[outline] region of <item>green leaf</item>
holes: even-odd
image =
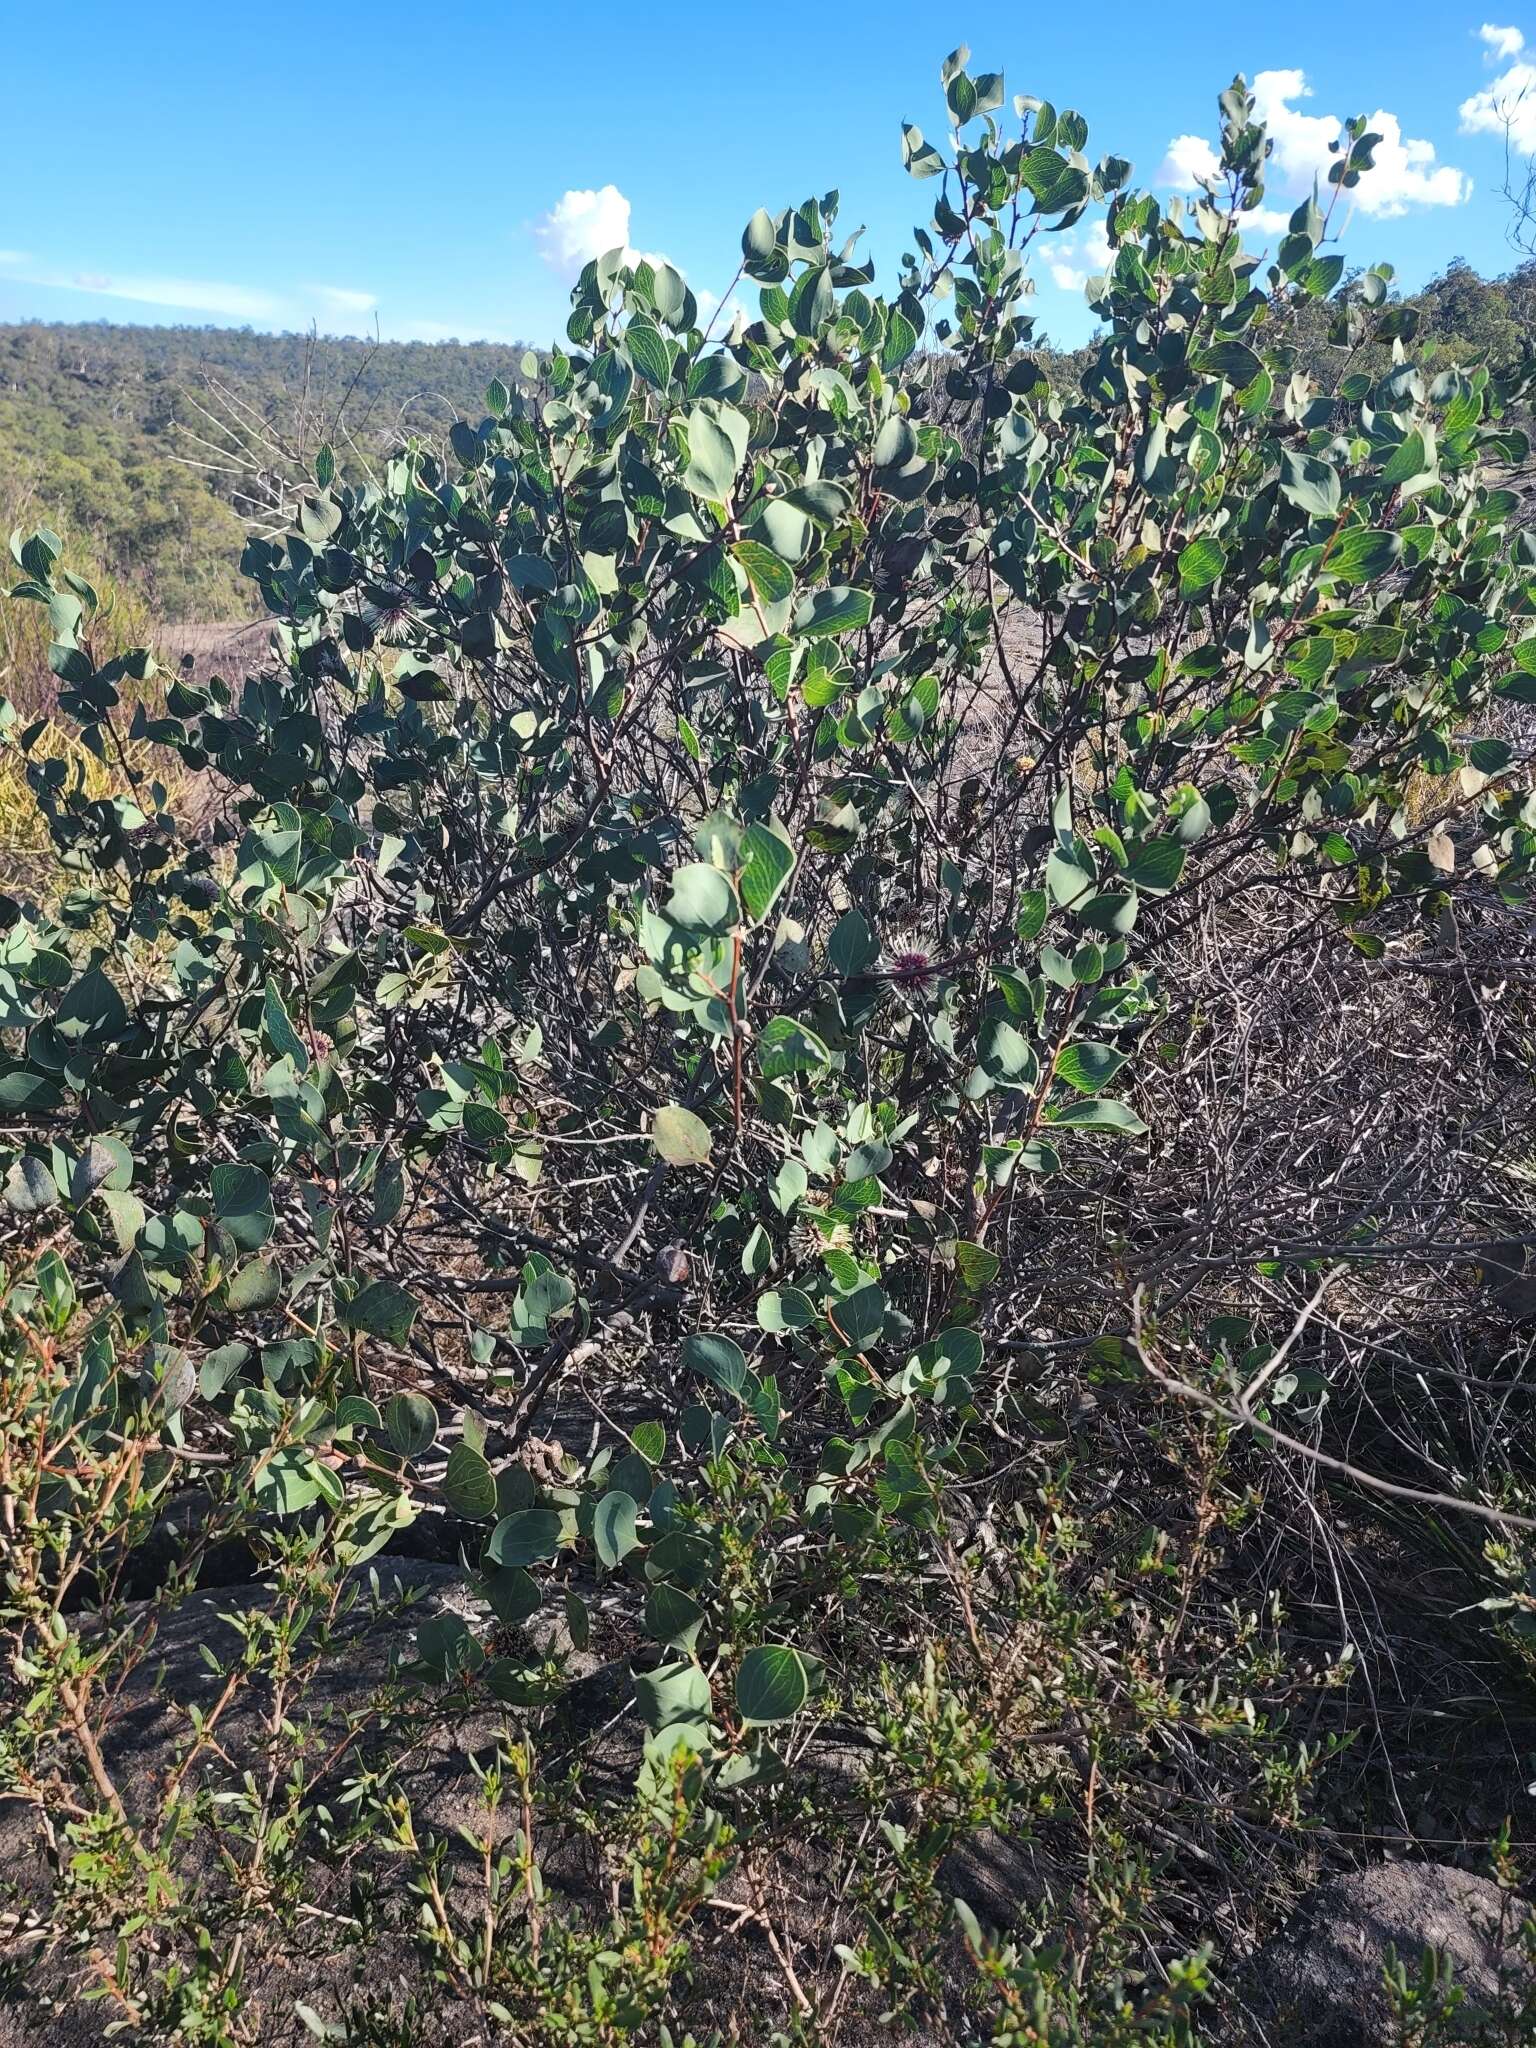
[[[215,1164],[211,1171],[210,1184],[215,1217],[241,1251],[257,1251],[268,1242],[276,1225],[270,1181],[258,1167],[241,1162]]]
[[[1191,542],[1182,549],[1178,559],[1181,596],[1187,599],[1196,597],[1214,583],[1222,573],[1226,562],[1226,551],[1221,542],[1210,536],[1205,536]]]
[[[815,1320],[815,1307],[810,1297],[799,1289],[783,1288],[765,1293],[758,1300],[756,1314],[759,1325],[766,1333],[781,1334],[809,1327]]]
[[[614,1569],[637,1545],[637,1503],[627,1492],[611,1491],[598,1502],[593,1514],[593,1539],[599,1560],[607,1569]]]
[[[1125,1063],[1125,1056],[1107,1045],[1081,1040],[1064,1048],[1058,1055],[1055,1067],[1056,1076],[1081,1093],[1089,1094],[1108,1083]]]
[[[1287,449],[1282,453],[1280,486],[1281,494],[1311,516],[1330,518],[1335,516],[1341,502],[1342,488],[1337,470],[1323,458],[1299,450]]]
[[[794,632],[801,637],[808,638],[834,636],[860,629],[868,624],[872,615],[872,601],[866,593],[843,586],[833,586],[813,593],[800,607],[795,615]]]
[[[1380,481],[1384,486],[1395,488],[1411,482],[1432,467],[1422,432],[1414,429],[1393,453],[1381,470]]]
[[[772,1263],[772,1241],[761,1223],[754,1225],[741,1254],[741,1265],[744,1275],[750,1278],[759,1278],[768,1271]]]
[[[866,972],[879,957],[879,943],[864,913],[856,907],[843,913],[831,932],[828,942],[828,960],[834,971],[844,977],[852,977]]]
[[[461,1442],[450,1452],[443,1484],[444,1496],[453,1512],[468,1520],[487,1520],[496,1513],[497,1492],[494,1474],[482,1452],[468,1443]]]
[[[1263,366],[1260,359],[1251,348],[1235,339],[1214,343],[1191,356],[1191,367],[1199,373],[1224,379],[1240,390],[1246,388],[1258,375]]]
[[[917,178],[927,178],[942,174],[945,168],[944,158],[936,148],[924,140],[921,130],[911,123],[902,123],[902,161],[909,174]]]
[[[1323,570],[1347,583],[1356,584],[1371,581],[1390,572],[1401,556],[1402,542],[1394,531],[1356,527],[1343,532],[1325,558]]]
[[[643,1624],[646,1634],[661,1643],[690,1649],[705,1616],[704,1608],[685,1591],[667,1582],[660,1582],[650,1587],[644,1607]]]
[[[63,1101],[62,1091],[45,1076],[23,1068],[14,1068],[0,1076],[0,1109],[22,1111],[34,1114],[41,1114],[58,1109]]]
[[[735,1695],[738,1711],[746,1722],[764,1726],[789,1719],[805,1705],[810,1689],[808,1670],[799,1653],[786,1645],[762,1645],[748,1651],[737,1674]]]
[[[887,316],[886,333],[880,356],[881,367],[888,374],[896,370],[912,356],[919,342],[916,327],[900,311],[893,309]]]
[[[997,1254],[976,1243],[961,1240],[956,1246],[956,1265],[965,1286],[970,1293],[978,1293],[996,1279],[1001,1269],[1001,1262]]]
[[[684,476],[685,487],[694,495],[715,502],[730,503],[736,474],[744,457],[748,439],[748,424],[744,416],[728,405],[712,400],[702,401],[689,410],[686,422],[690,462]]]
[[[540,1608],[542,1597],[538,1583],[526,1569],[518,1565],[497,1565],[492,1562],[481,1578],[481,1589],[498,1620],[507,1628],[518,1628]]]
[[[383,1411],[385,1429],[392,1446],[403,1457],[416,1458],[432,1447],[437,1435],[437,1417],[433,1403],[421,1394],[401,1391],[390,1398]]]
[[[132,1179],[133,1167],[132,1155],[121,1140],[104,1136],[92,1137],[74,1164],[70,1178],[70,1201],[77,1205],[85,1202],[99,1189],[125,1190]]]
[[[757,597],[768,604],[783,602],[791,596],[794,588],[794,575],[788,564],[769,547],[758,541],[741,540],[732,544],[731,552],[746,574]]]
[[[1135,926],[1140,902],[1134,888],[1123,893],[1107,892],[1096,895],[1080,908],[1077,914],[1081,923],[1089,929],[1111,938],[1128,935]]]
[[[696,1749],[708,1748],[711,1699],[709,1680],[704,1671],[690,1659],[660,1666],[648,1673],[637,1673],[634,1680],[636,1703],[642,1719],[653,1736],[664,1739],[668,1748],[683,1740]]]
[[[757,208],[742,235],[741,247],[744,256],[761,264],[774,256],[777,245],[775,224],[773,219],[764,208]]]
[[[681,1347],[682,1364],[724,1391],[739,1397],[747,1388],[748,1376],[745,1354],[733,1340],[721,1333],[695,1333],[684,1337]]]
[[[836,526],[851,510],[850,498],[842,486],[828,479],[819,479],[799,485],[787,492],[781,502],[826,527]]]
[[[486,1543],[484,1557],[486,1562],[502,1567],[523,1566],[552,1559],[560,1546],[561,1517],[557,1509],[529,1508],[515,1511],[498,1521]]]
[[[22,1155],[12,1165],[5,1181],[4,1196],[9,1207],[18,1214],[39,1214],[51,1207],[59,1200],[59,1191],[52,1175],[47,1167],[33,1157]]]
[[[637,1423],[631,1433],[631,1441],[635,1450],[653,1468],[660,1465],[665,1454],[667,1441],[665,1428],[659,1421],[649,1420]]]
[[[393,1281],[381,1279],[368,1282],[352,1301],[337,1305],[340,1318],[350,1329],[402,1346],[407,1342],[419,1307],[413,1296]]]
[[[230,1308],[238,1313],[254,1313],[273,1306],[280,1296],[281,1276],[275,1261],[251,1260],[233,1274],[226,1287],[226,1299]]]
[[[687,863],[676,870],[672,878],[672,892],[666,913],[671,922],[688,930],[717,935],[729,930],[738,922],[739,906],[729,878],[719,869],[707,862]]]
[[[813,1072],[830,1064],[831,1054],[825,1042],[807,1026],[793,1019],[783,1016],[772,1019],[763,1029],[757,1042],[759,1069],[765,1081],[781,1079],[800,1073]]]
[[[1154,893],[1166,892],[1176,886],[1182,875],[1187,858],[1187,849],[1181,841],[1172,837],[1164,837],[1148,842],[1133,855],[1124,871],[1124,880],[1139,890]]]
[[[862,1352],[877,1340],[883,1327],[888,1307],[887,1297],[881,1288],[873,1283],[866,1283],[828,1305],[828,1317],[850,1350]]]
[[[658,391],[665,390],[670,381],[672,357],[669,345],[652,322],[638,318],[631,321],[624,335],[624,344],[635,370]]]
[[[738,885],[743,904],[754,922],[761,922],[769,915],[795,865],[794,851],[783,835],[754,820],[745,830],[742,843],[743,860]]]
[[[916,450],[916,436],[907,419],[900,414],[893,414],[882,426],[876,437],[872,453],[876,467],[886,469],[900,468],[910,461]]]
[[[1116,1100],[1098,1098],[1079,1102],[1068,1102],[1049,1107],[1045,1115],[1052,1124],[1073,1128],[1103,1130],[1132,1135],[1143,1133],[1147,1127],[1125,1103]]]
[[[677,1104],[667,1104],[657,1111],[653,1122],[652,1141],[658,1155],[670,1165],[681,1167],[705,1165],[711,1156],[712,1139],[708,1126],[697,1114]]]
[[[265,1034],[275,1056],[289,1058],[300,1075],[306,1073],[309,1063],[309,1054],[303,1042],[294,1030],[281,994],[273,980],[269,977],[264,984],[263,1023]]]

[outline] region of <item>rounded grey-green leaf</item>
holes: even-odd
[[[419,1305],[408,1292],[389,1279],[370,1281],[350,1302],[338,1305],[341,1318],[350,1329],[401,1345],[407,1342]]]
[[[781,1334],[806,1328],[814,1322],[816,1313],[815,1306],[809,1295],[792,1286],[767,1292],[759,1298],[756,1309],[757,1322],[763,1330],[772,1334]]]
[[[743,233],[741,247],[744,256],[762,262],[772,257],[776,247],[776,231],[773,217],[760,206],[753,214]]]
[[[627,1492],[611,1491],[598,1502],[593,1515],[593,1540],[599,1559],[606,1568],[613,1569],[637,1546],[637,1503]]]
[[[1125,1063],[1125,1056],[1109,1046],[1098,1043],[1084,1041],[1069,1045],[1058,1054],[1055,1070],[1056,1076],[1081,1093],[1090,1093],[1107,1084]]]
[[[722,1333],[692,1333],[684,1338],[681,1349],[683,1363],[724,1391],[740,1395],[748,1384],[746,1359],[739,1345]]]
[[[59,1199],[58,1189],[50,1170],[40,1160],[24,1155],[14,1162],[7,1176],[4,1193],[8,1206],[18,1214],[40,1213],[53,1206]]]
[[[468,1520],[488,1520],[496,1513],[497,1491],[495,1477],[483,1453],[468,1443],[460,1443],[450,1452],[443,1484],[444,1496],[450,1508],[457,1514]]]
[[[1134,889],[1123,892],[1103,892],[1089,900],[1078,913],[1081,922],[1089,929],[1111,937],[1127,935],[1134,927],[1138,910],[1138,898]]]
[[[486,1562],[500,1566],[521,1566],[553,1559],[559,1546],[562,1516],[555,1509],[527,1508],[506,1515],[498,1522],[488,1538],[484,1555]]]
[[[916,451],[916,436],[907,419],[900,414],[895,414],[881,425],[873,446],[873,460],[877,468],[888,469],[899,468],[911,460]]]
[[[257,1166],[242,1162],[224,1162],[214,1166],[209,1178],[215,1217],[241,1251],[257,1251],[268,1241],[276,1224],[270,1180]]]
[[[689,1649],[704,1619],[704,1609],[691,1595],[670,1583],[663,1581],[653,1585],[647,1595],[642,1624],[651,1638],[664,1644],[676,1644]]]
[[[412,1392],[400,1392],[391,1397],[384,1410],[384,1425],[392,1447],[402,1456],[412,1458],[419,1456],[431,1447],[437,1436],[437,1417],[432,1403],[425,1396]]]
[[[98,1189],[109,1188],[119,1191],[127,1188],[132,1178],[133,1166],[132,1154],[122,1141],[108,1136],[96,1136],[91,1139],[75,1163],[70,1176],[70,1200],[76,1204],[84,1202]]]
[[[810,1693],[809,1676],[804,1660],[794,1648],[780,1645],[762,1645],[748,1651],[737,1674],[735,1693],[737,1708],[746,1722],[766,1725],[789,1719],[803,1707]]]
[[[673,923],[690,930],[711,934],[723,933],[736,924],[739,916],[739,904],[729,878],[720,870],[707,863],[688,863],[674,872],[672,890],[666,914]]]
[[[797,635],[808,638],[840,635],[867,626],[872,615],[872,601],[867,593],[842,586],[831,586],[813,593],[797,610],[794,626]]]
[[[670,1165],[681,1167],[705,1165],[710,1158],[712,1141],[708,1125],[693,1112],[679,1105],[669,1103],[657,1111],[652,1128],[652,1141],[658,1155]]]
[[[281,1287],[281,1274],[275,1262],[258,1259],[250,1261],[231,1276],[226,1287],[226,1300],[229,1307],[238,1313],[253,1313],[273,1306],[279,1298]]]

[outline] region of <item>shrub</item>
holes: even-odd
[[[1508,419],[1536,366],[1423,369],[1376,269],[1345,282],[1328,224],[1372,156],[1361,122],[1266,266],[1248,247],[1269,148],[1241,79],[1222,95],[1221,176],[1206,200],[1162,208],[1112,155],[1089,164],[1083,118],[971,73],[960,50],[943,67],[953,149],[903,130],[904,165],[937,201],[886,297],[828,195],[746,225],[735,324],[717,341],[680,273],[615,252],[584,271],[539,405],[496,383],[444,466],[415,446],[354,488],[323,451],[296,530],[244,552],[274,625],[272,662],[238,688],[171,681],[162,712],[131,700],[146,654],[97,658],[88,590],[63,575],[52,535],[17,536],[18,595],[48,606],[61,708],[99,761],[151,744],[227,789],[234,831],[191,836],[143,782],[102,797],[30,758],[26,774],[60,868],[9,901],[1,1094],[10,1133],[9,1635],[27,1689],[8,1768],[27,1798],[67,1781],[75,1854],[49,1942],[76,1945],[128,2018],[240,2039],[245,1910],[293,1923],[306,1844],[322,1859],[363,1819],[410,1868],[428,1969],[486,2022],[563,2039],[620,2039],[669,2012],[705,1898],[735,1870],[804,2030],[844,1996],[798,1982],[756,1843],[791,1856],[836,1738],[864,1726],[880,1766],[854,1774],[884,1833],[840,1837],[863,1930],[840,1942],[845,1979],[891,2010],[1010,2040],[1187,2039],[1202,1961],[1141,1992],[1132,1959],[1157,1941],[1155,1889],[1128,1835],[1106,1841],[1115,1896],[1087,1909],[1103,1978],[971,1934],[975,1984],[956,1994],[942,1868],[957,1841],[1032,1800],[1046,1826],[1057,1779],[991,1760],[1037,1741],[1082,1759],[1091,1843],[1099,1740],[1136,1746],[1193,1713],[1233,1780],[1294,1805],[1318,1758],[1254,1702],[1263,1631],[1212,1635],[1198,1707],[1173,1669],[1142,1668],[1123,1591],[1073,1581],[1075,1508],[1017,1517],[991,1565],[965,1503],[1029,1408],[992,1345],[1019,1272],[994,1249],[1005,1218],[1067,1177],[1125,1181],[1147,1154],[1137,1093],[1185,936],[1261,877],[1367,964],[1458,900],[1520,904],[1536,844],[1525,761],[1500,727],[1536,693],[1535,546],[1499,473],[1527,453]],[[486,1809],[517,1800],[522,1831],[483,1853],[491,1922],[466,1911],[357,1728],[347,1736],[349,1823],[279,1743],[367,1561],[430,1534],[480,1603],[422,1619],[407,1677],[501,1708],[523,1732],[491,1769]],[[197,1710],[171,1790],[130,1811],[92,1732],[149,1647],[119,1618],[129,1563],[190,1485],[199,1507],[156,1612],[231,1538],[277,1569],[285,1605],[229,1683],[272,1682],[270,1770],[233,1783],[222,1867],[244,1871],[247,1906],[188,1896],[174,1873],[216,1732]],[[571,1646],[618,1629],[646,1737],[629,1803],[596,1809],[533,1762],[571,1671],[529,1628],[558,1610]],[[1054,392],[1030,347],[1032,245],[1104,204],[1113,265],[1089,290],[1103,327],[1075,392]],[[1270,1355],[1179,1326],[1176,1302],[1141,1301],[1136,1342],[1100,1340],[1128,1385],[1176,1343],[1179,1380],[1240,1424]],[[546,1910],[533,1836],[562,1798],[626,1874],[626,1902],[596,1932]],[[1341,374],[1326,397],[1296,366],[1298,323],[1326,300]],[[1202,1533],[1244,1514],[1195,1415],[1178,1456],[1206,1466]],[[549,1454],[551,1416],[585,1387],[601,1424],[588,1452]],[[358,2005],[313,2027],[380,2041],[405,2020]],[[1163,1567],[1124,1530],[1126,1584],[1152,1587]],[[1391,345],[1386,375],[1349,373],[1366,344]]]

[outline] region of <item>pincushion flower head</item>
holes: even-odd
[[[369,589],[361,609],[361,616],[376,640],[388,645],[401,645],[407,636],[410,620],[410,607],[407,593],[376,586]]]
[[[896,985],[916,992],[926,990],[937,979],[937,968],[931,954],[920,947],[908,944],[892,953],[886,972],[888,979]]]

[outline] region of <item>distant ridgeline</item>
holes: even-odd
[[[315,446],[328,438],[347,467],[349,449],[371,457],[411,435],[440,438],[456,417],[479,418],[490,381],[521,382],[522,345],[484,342],[386,342],[221,328],[32,323],[0,327],[0,516],[5,528],[45,521],[69,537],[71,556],[132,584],[137,595],[163,620],[238,618],[250,597],[235,572],[242,526],[261,523],[272,474],[307,473]],[[1490,281],[1459,261],[1400,306],[1446,365],[1506,359],[1536,327],[1536,260]],[[1319,299],[1308,312],[1316,332],[1299,365],[1326,387],[1343,371],[1342,353],[1328,341],[1328,306]],[[1066,395],[1090,360],[1091,352],[1047,349],[1050,380]],[[1383,341],[1349,358],[1354,372],[1384,369],[1391,345]]]
[[[71,553],[90,555],[99,571],[130,580],[161,619],[231,619],[248,610],[250,597],[237,572],[242,530],[270,501],[269,474],[307,470],[318,441],[331,437],[344,464],[349,444],[370,457],[412,434],[437,439],[461,413],[480,417],[486,387],[495,376],[513,385],[524,350],[516,343],[390,343],[209,327],[166,327],[80,323],[0,325],[0,517],[6,531],[43,520],[71,538]]]

